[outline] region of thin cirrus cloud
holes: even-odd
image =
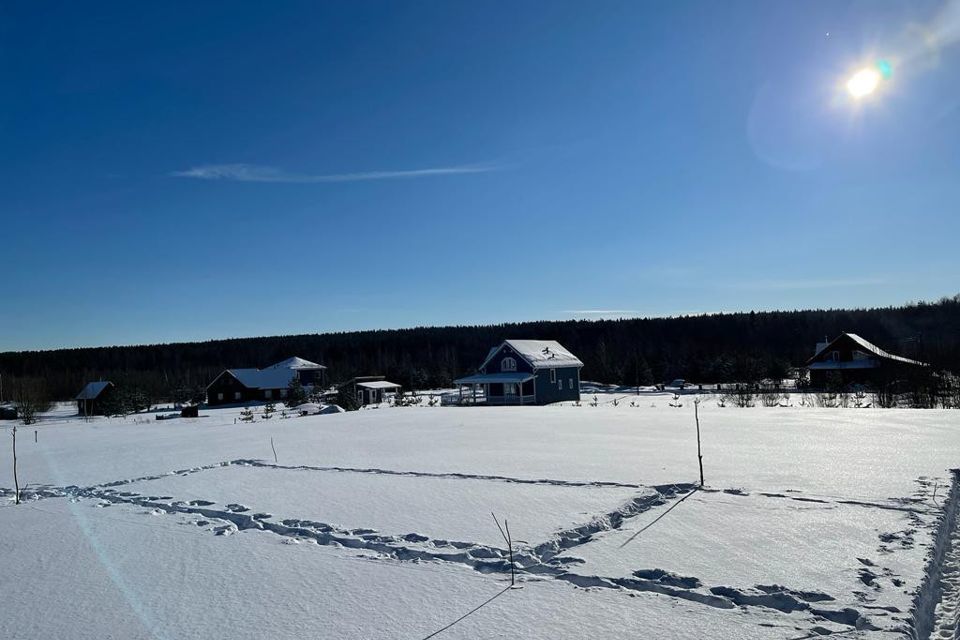
[[[173,177],[190,178],[203,180],[272,183],[286,183],[307,184],[419,178],[441,176],[484,173],[499,170],[500,166],[490,163],[479,164],[459,165],[407,170],[389,170],[332,174],[305,174],[288,172],[274,167],[246,164],[218,164],[202,165],[170,173]]]

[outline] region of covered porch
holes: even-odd
[[[475,404],[498,405],[519,405],[536,403],[534,377],[533,373],[517,373],[508,373],[477,374],[461,378],[454,381],[458,388],[459,404],[468,405]]]

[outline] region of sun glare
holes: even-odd
[[[874,92],[878,86],[881,79],[881,73],[874,69],[870,68],[864,68],[855,73],[848,81],[846,86],[848,91],[854,98],[859,99],[867,96]]]

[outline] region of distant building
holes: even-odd
[[[870,385],[883,381],[892,381],[910,376],[928,365],[922,362],[891,354],[854,333],[844,333],[834,339],[817,344],[815,355],[808,360],[805,365],[810,374],[810,384],[814,387],[823,387],[832,381],[843,385],[858,384]]]
[[[384,376],[365,376],[354,378],[343,384],[338,388],[342,391],[353,395],[361,406],[371,404],[378,404],[384,401],[386,393],[390,392],[397,393],[402,386],[386,380]]]
[[[98,381],[88,383],[75,398],[77,402],[79,415],[84,416],[104,415],[107,407],[113,395],[116,391],[115,385],[109,381]]]
[[[227,369],[215,378],[206,389],[208,405],[234,404],[255,401],[286,400],[291,382],[296,379],[305,387],[322,387],[325,379],[325,366],[297,357],[292,357],[263,369],[247,368]]]
[[[548,340],[507,340],[492,349],[475,374],[454,381],[460,388],[464,402],[472,402],[478,397],[477,392],[482,390],[483,402],[487,404],[530,404],[541,405],[556,402],[580,399],[580,370],[584,363],[556,341]]]
[[[18,411],[16,407],[12,405],[4,404],[0,406],[0,420],[16,420],[18,417]]]

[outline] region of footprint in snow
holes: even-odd
[[[214,502],[203,500],[191,500],[188,504],[192,506],[209,506],[215,504]]]

